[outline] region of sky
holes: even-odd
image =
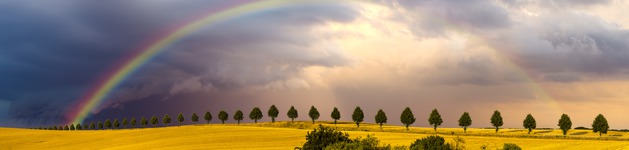
[[[472,127],[490,127],[490,116],[495,109],[501,111],[507,128],[521,127],[525,116],[530,113],[536,118],[538,127],[555,128],[562,113],[570,115],[574,126],[590,127],[595,115],[604,114],[613,130],[628,128],[629,100],[629,38],[629,2],[620,0],[382,0],[377,1],[340,1],[264,8],[227,18],[200,28],[164,48],[111,91],[105,100],[89,113],[86,122],[127,117],[143,117],[211,112],[215,117],[221,109],[231,113],[242,109],[247,115],[253,107],[260,107],[264,113],[273,103],[280,111],[279,120],[287,120],[286,111],[294,105],[299,112],[299,120],[307,120],[307,110],[314,105],[322,114],[320,120],[331,120],[329,113],[336,106],[341,112],[341,120],[348,121],[354,108],[359,105],[365,112],[365,122],[373,122],[377,109],[383,109],[389,118],[388,124],[401,124],[398,117],[406,106],[411,108],[417,120],[413,126],[429,126],[427,119],[432,109],[438,109],[444,120],[443,127],[455,127],[462,112],[469,112],[473,120]],[[0,126],[21,127],[56,125],[73,120],[66,115],[102,78],[144,44],[171,29],[212,11],[230,7],[234,1],[119,0],[97,1],[62,0],[1,0],[0,8]],[[263,121],[271,121],[265,114]]]

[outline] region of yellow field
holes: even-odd
[[[291,149],[302,145],[305,141],[306,132],[317,126],[307,122],[292,123],[284,122],[272,123],[244,124],[238,125],[233,124],[223,125],[218,124],[206,125],[198,125],[176,126],[159,128],[88,131],[58,131],[0,128],[0,149],[113,149],[133,149],[146,148],[169,149]],[[534,130],[536,134],[528,135],[522,129],[502,129],[500,134],[495,134],[493,129],[468,129],[468,133],[463,133],[461,128],[439,128],[437,132],[449,142],[458,135],[466,141],[465,148],[470,149],[479,149],[481,145],[487,145],[489,149],[495,149],[502,146],[504,142],[514,143],[526,149],[629,149],[628,133],[620,132],[609,132],[602,140],[598,139],[598,134],[585,130],[571,130],[568,137],[564,138],[559,130]],[[377,125],[369,124],[364,124],[358,129],[351,123],[336,124],[337,129],[346,131],[353,137],[373,135],[384,143],[394,145],[408,145],[416,139],[433,134],[432,128],[422,128],[414,127],[407,131],[401,126],[385,126],[382,131]],[[326,122],[316,122],[327,126],[336,126]]]

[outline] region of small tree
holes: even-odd
[[[338,120],[342,117],[341,116],[339,111],[335,106],[331,114],[331,118],[334,119],[334,123],[336,126],[337,120]]]
[[[261,111],[258,107],[254,107],[252,111],[250,112],[249,117],[252,121],[253,119],[255,124],[256,122],[257,124],[257,120],[260,120],[263,116],[262,112]]]
[[[206,119],[206,123],[208,123],[208,125],[211,120],[212,120],[212,116],[210,112],[208,111],[207,110],[204,116],[205,121]]]
[[[112,121],[111,123],[110,119],[107,119],[104,123],[104,124],[106,128],[107,129],[111,129],[112,127]]]
[[[309,111],[309,117],[311,118],[313,125],[315,121],[316,120],[318,119],[320,115],[317,109],[313,106],[312,105]]]
[[[401,121],[406,127],[407,131],[409,126],[409,125],[413,124],[416,120],[416,119],[413,114],[413,113],[409,107],[406,107],[403,111],[400,117]]]
[[[134,128],[136,127],[134,126],[138,123],[137,122],[135,118],[136,117],[132,117],[130,123],[131,127]]]
[[[71,124],[69,128],[69,130],[75,130],[75,128],[74,124]]]
[[[464,131],[465,134],[466,132],[467,127],[469,127],[472,123],[471,117],[470,116],[468,112],[464,112],[458,121],[458,125],[462,127],[463,127]]]
[[[364,118],[364,114],[361,108],[357,106],[354,111],[352,115],[352,120],[356,123],[357,127],[358,129],[361,122],[362,122]]]
[[[298,112],[292,105],[291,107],[287,113],[287,115],[290,119],[291,117],[291,122],[293,122],[295,118],[298,118]]]
[[[129,123],[126,117],[124,119],[123,117],[122,124],[122,128],[127,128],[128,123]]]
[[[225,121],[228,120],[228,113],[224,111],[221,110],[218,115],[218,116],[221,121],[223,125]]]
[[[536,121],[534,117],[530,114],[528,114],[523,122],[523,127],[527,129],[528,129],[528,134],[530,134],[532,130],[536,128]]]
[[[69,128],[67,124],[63,129],[64,130],[69,130]]]
[[[154,128],[159,122],[157,116],[152,116],[151,121],[150,121]]]
[[[243,121],[244,115],[241,110],[237,110],[235,113],[234,117],[232,118],[237,121],[238,125],[239,125],[239,124],[242,119]]]
[[[76,130],[82,130],[83,128],[81,124],[80,123],[76,125]],[[40,128],[41,130],[41,127]]]
[[[183,121],[184,121],[184,117],[182,113],[178,114],[178,118],[177,116],[178,119],[179,125],[180,127]]]
[[[52,130],[58,130],[57,127],[58,126],[54,126],[53,125]]]
[[[609,127],[608,123],[606,119],[602,114],[598,114],[594,121],[593,120],[592,127],[594,133],[599,132],[599,136],[602,136],[602,134],[607,134]]]
[[[410,149],[413,150],[451,150],[452,148],[452,146],[448,143],[446,143],[444,138],[440,136],[436,135],[430,135],[432,136],[425,137],[421,139],[418,139],[412,143],[411,142]]]
[[[146,118],[144,117],[142,117],[141,120],[141,122],[140,122],[144,129],[145,127],[146,129],[146,127],[148,124],[148,122]]]
[[[172,120],[171,117],[167,114],[165,114],[162,119],[162,123],[166,126],[170,125],[168,124],[171,123]]]
[[[381,109],[379,109],[375,117],[375,120],[377,124],[379,124],[381,129],[382,129],[382,125],[388,122],[386,121],[388,120],[386,115],[384,111]]]
[[[191,117],[191,119],[195,125],[199,120],[199,116],[195,113],[193,113]]]
[[[267,113],[270,118],[271,116],[272,122],[273,123],[275,122],[275,118],[278,117],[279,113],[279,111],[276,107],[275,105],[272,105],[269,109]]]
[[[100,120],[98,123],[98,128],[102,130],[104,129],[104,126],[102,122]]]
[[[114,119],[113,126],[116,130],[117,129],[120,127],[120,123],[118,119]]]
[[[571,129],[572,124],[571,120],[569,116],[565,114],[562,114],[562,115],[558,123],[558,125],[562,131],[562,132],[564,136],[566,135],[568,130]]]
[[[84,124],[83,127],[84,130],[89,130],[88,124]]]
[[[312,131],[307,132],[306,138],[306,142],[304,143],[303,148],[305,150],[320,150],[324,149],[330,145],[337,143],[348,142],[353,142],[351,141],[353,140],[349,139],[349,135],[340,131],[337,131],[332,128],[320,125]]]
[[[495,110],[490,120],[491,120],[492,127],[493,125],[495,128],[496,134],[499,130],[499,126],[500,128],[503,124],[503,120],[501,116],[501,113],[497,110]]]
[[[95,130],[96,128],[96,123],[92,121],[90,124],[90,128],[91,130]]]
[[[435,133],[437,128],[437,127],[441,125],[443,122],[443,121],[439,113],[436,108],[434,109],[433,109],[430,115],[428,120],[430,125],[432,125],[434,128]]]

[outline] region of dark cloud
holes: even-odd
[[[0,51],[0,70],[2,74],[0,90],[0,98],[13,102],[8,116],[29,124],[44,124],[61,122],[65,120],[63,113],[81,96],[106,72],[125,55],[137,49],[140,44],[174,26],[210,10],[231,5],[226,2],[189,1],[184,3],[172,1],[115,1],[83,2],[58,0],[45,2],[13,1],[0,4]],[[186,94],[218,88],[236,88],[248,85],[263,85],[273,81],[289,78],[299,72],[300,68],[314,65],[330,67],[343,64],[347,61],[342,55],[327,48],[313,50],[313,41],[321,41],[315,34],[307,32],[313,27],[330,22],[351,22],[357,13],[351,7],[341,4],[328,4],[324,5],[308,5],[266,10],[235,18],[225,20],[221,23],[209,26],[173,45],[127,80],[102,107],[107,108],[111,106],[122,107],[122,103],[132,100],[148,98],[159,101],[180,94]]]

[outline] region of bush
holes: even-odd
[[[503,148],[501,149],[506,150],[521,150],[521,148],[515,144],[511,143],[504,143]]]
[[[361,139],[360,137],[352,141],[348,142],[338,142],[333,144],[326,147],[325,146],[325,150],[391,150],[391,146],[390,145],[386,145],[378,146],[380,145],[380,141],[376,138],[369,135],[365,139]]]
[[[446,143],[444,138],[436,135],[432,135],[421,139],[417,139],[415,142],[411,143],[410,148],[412,150],[452,150],[452,146],[450,144]]]
[[[337,131],[331,128],[322,126],[323,125],[319,125],[319,127],[310,132],[307,133],[306,138],[306,143],[304,143],[303,148],[305,150],[319,150],[323,149],[329,145],[331,145],[338,142],[351,142],[347,133],[343,133],[339,131]]]

